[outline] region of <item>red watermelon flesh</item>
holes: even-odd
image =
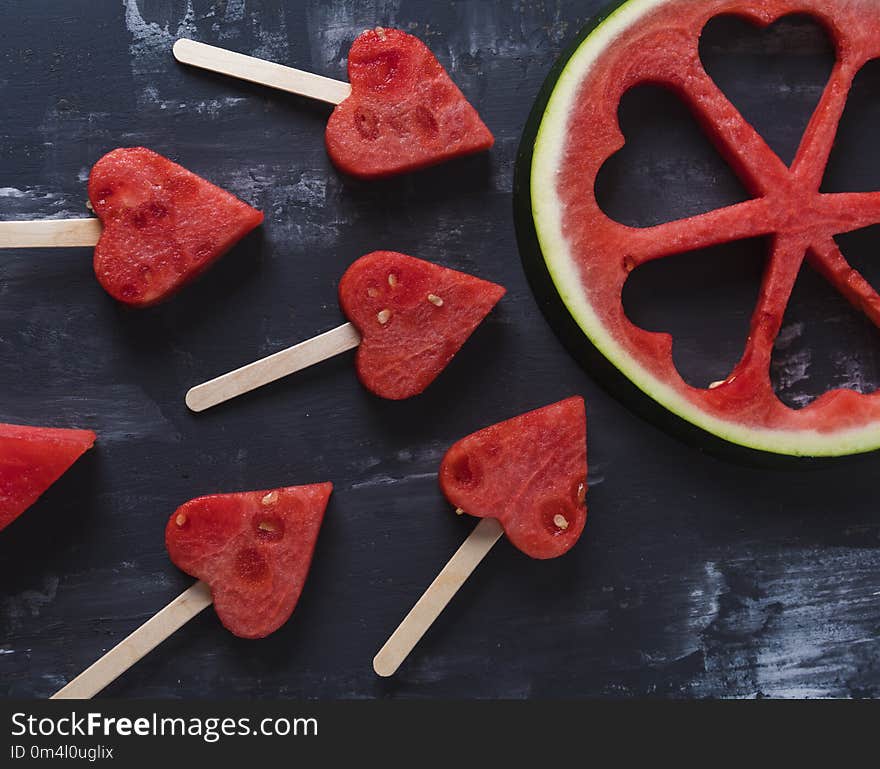
[[[830,390],[801,410],[789,408],[775,394],[771,378],[771,357],[795,283],[805,260],[875,324],[880,324],[880,296],[842,254],[834,236],[880,223],[880,192],[824,194],[820,186],[853,80],[867,62],[880,57],[880,7],[875,0],[658,0],[628,4],[597,29],[597,34],[639,14],[631,28],[614,36],[580,76],[571,62],[548,109],[565,118],[557,158],[550,139],[536,141],[532,181],[540,239],[556,281],[572,274],[581,285],[565,288],[578,302],[565,299],[590,338],[630,379],[672,411],[728,440],[781,453],[817,455],[876,449],[880,425],[880,391],[865,395],[849,389]],[[638,328],[626,315],[621,297],[628,276],[643,263],[667,256],[758,236],[770,236],[769,254],[745,349],[737,365],[721,383],[694,388],[682,379],[673,362],[671,335]],[[621,96],[641,83],[661,84],[679,95],[755,198],[707,213],[646,228],[628,227],[610,218],[600,206],[593,189],[602,166],[625,145],[617,115]],[[820,21],[834,42],[838,60],[790,167],[779,158],[706,73],[699,55],[700,32],[712,18],[733,13],[763,27],[791,14],[803,14]]]
[[[87,430],[63,429],[0,424],[0,531],[6,527],[29,507],[95,443],[96,434]]]
[[[292,614],[305,583],[319,531],[332,489],[331,482],[269,490],[205,496],[186,502],[172,515],[166,527],[166,545],[172,562],[180,569],[209,585],[217,614],[225,627],[235,635],[244,638],[263,638],[281,627]]]
[[[104,230],[94,251],[94,269],[99,282],[112,297],[130,306],[145,307],[163,301],[207,269],[249,232],[262,223],[263,214],[227,192],[149,149],[139,147],[114,149],[96,163],[90,174],[88,192],[93,209],[103,222]]]
[[[381,397],[398,400],[419,394],[438,376],[475,329],[505,293],[504,287],[479,278],[396,252],[378,251],[363,256],[352,264],[340,281],[339,294],[342,310],[359,331],[362,339],[356,358],[357,372],[364,386]]]
[[[486,428],[461,439],[448,450],[441,464],[439,477],[441,487],[448,500],[460,510],[471,515],[498,519],[512,544],[532,558],[545,559],[560,556],[574,545],[583,531],[587,514],[585,500],[587,485],[586,427],[584,400],[580,397],[572,397]]]
[[[334,164],[344,172],[364,178],[376,178],[415,170],[453,158],[489,149],[494,141],[491,133],[431,52],[419,39],[400,30],[378,28],[361,33],[349,51],[348,70],[352,89],[351,96],[336,107],[329,120],[326,132],[327,150]]]

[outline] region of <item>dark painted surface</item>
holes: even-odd
[[[92,278],[89,250],[3,251],[0,263],[0,421],[95,428],[99,446],[16,523],[0,534],[0,695],[47,696],[191,583],[166,560],[162,526],[177,504],[202,493],[332,479],[336,486],[306,589],[292,621],[268,640],[247,643],[227,634],[209,610],[106,690],[118,697],[523,697],[599,695],[839,696],[880,694],[880,522],[875,499],[876,456],[819,473],[783,474],[738,467],[700,454],[642,422],[602,391],[568,358],[537,310],[518,262],[510,210],[513,161],[522,122],[551,62],[600,2],[282,2],[278,0],[3,1],[0,5],[0,105],[0,217],[85,216],[85,178],[92,163],[110,147],[144,143],[263,208],[267,223],[196,285],[165,306],[138,313],[118,309]],[[369,665],[375,651],[473,525],[448,509],[434,478],[444,447],[473,429],[574,393],[586,395],[589,415],[590,515],[585,536],[573,552],[554,562],[534,562],[500,543],[393,681],[377,680]],[[321,137],[328,108],[174,65],[168,48],[178,33],[342,78],[347,47],[360,30],[378,24],[401,26],[424,38],[498,137],[491,154],[394,181],[369,184],[342,179],[326,160]],[[426,395],[403,404],[378,401],[359,387],[348,355],[198,417],[187,412],[182,399],[187,386],[340,323],[335,294],[337,279],[353,258],[378,247],[406,251],[504,283],[510,293]],[[675,329],[683,368],[699,378],[734,357],[759,272],[750,256],[739,269],[735,251],[721,287],[712,273],[666,273],[633,293],[645,324]],[[747,112],[798,110],[817,98],[825,44],[806,25],[747,35],[729,25],[711,39],[719,79]],[[830,382],[872,389],[877,382],[875,336],[842,308],[803,299],[785,326],[790,352],[776,351],[782,388],[798,405]],[[643,129],[647,150],[635,156],[612,204],[636,221],[722,203],[728,193],[717,158],[690,142],[686,116],[657,135]],[[879,187],[872,136],[855,120],[847,141],[864,140],[863,155],[837,161],[836,185],[849,164],[859,186]],[[768,128],[773,141],[797,145],[798,120]],[[852,247],[877,253],[870,232]]]

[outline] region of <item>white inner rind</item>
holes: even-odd
[[[536,137],[531,170],[530,188],[533,219],[544,260],[559,294],[572,316],[592,343],[614,366],[640,389],[664,407],[685,420],[732,443],[759,450],[794,456],[838,456],[872,451],[880,447],[880,424],[830,432],[776,429],[748,426],[716,417],[700,409],[638,362],[605,328],[582,290],[583,278],[563,232],[562,219],[564,206],[557,193],[557,178],[566,143],[569,117],[574,111],[579,87],[597,60],[614,41],[647,14],[669,0],[628,0],[606,18],[584,41],[570,58],[558,79],[549,100]]]

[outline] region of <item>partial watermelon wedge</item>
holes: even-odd
[[[106,291],[120,302],[135,307],[146,307],[165,300],[203,272],[248,233],[263,222],[263,214],[224,190],[149,149],[137,147],[115,149],[97,161],[91,172],[88,187],[89,201],[105,227],[94,251],[94,272]]]
[[[79,457],[93,446],[97,436],[93,431],[0,424],[0,531],[6,527],[29,507],[76,462]]]
[[[265,637],[279,628],[289,619],[297,603],[307,577],[315,545],[332,489],[331,482],[311,485],[279,488],[270,490],[204,496],[185,503],[171,517],[166,527],[166,545],[172,562],[188,574],[207,583],[211,590],[216,611],[223,625],[236,636],[255,639]]]
[[[587,486],[586,425],[584,401],[581,397],[573,397],[483,429],[460,440],[449,449],[441,464],[439,477],[441,488],[447,499],[461,511],[474,516],[497,518],[512,544],[532,558],[547,559],[562,555],[576,543],[584,528],[587,513],[585,501]]]
[[[364,386],[381,397],[398,400],[419,394],[438,376],[471,334],[505,293],[503,286],[397,252],[377,251],[362,257],[351,265],[340,281],[339,296],[342,310],[363,337],[356,358],[357,372]]]
[[[352,89],[351,96],[336,107],[330,118],[326,132],[326,146],[331,159],[341,171],[364,178],[376,178],[415,170],[461,156],[490,149],[494,141],[492,134],[431,52],[419,39],[400,30],[378,28],[361,33],[349,50],[348,71]]]

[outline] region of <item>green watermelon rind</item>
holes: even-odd
[[[774,456],[786,463],[791,458],[802,460],[830,458],[871,452],[880,448],[880,424],[832,433],[756,428],[719,419],[698,409],[627,354],[604,328],[583,294],[577,291],[582,282],[576,265],[567,255],[567,248],[559,226],[560,208],[552,192],[569,112],[568,106],[593,63],[609,45],[643,16],[669,0],[628,0],[608,7],[580,32],[550,71],[527,120],[519,148],[514,179],[514,207],[518,242],[525,271],[548,321],[571,352],[615,395],[643,416],[687,440],[716,453],[763,464]]]

